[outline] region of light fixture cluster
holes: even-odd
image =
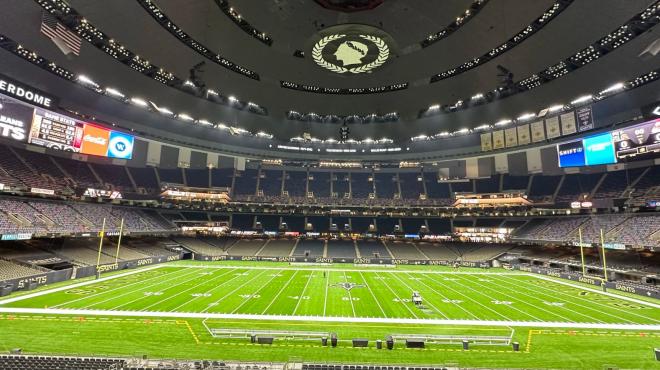
[[[437,74],[431,77],[430,82],[433,83],[455,76],[468,71],[493,59],[512,49],[519,44],[540,30],[553,19],[567,8],[575,0],[558,0],[538,18],[504,43],[492,49],[488,52],[482,55],[460,65]]]
[[[399,113],[393,112],[382,114],[373,113],[366,115],[352,115],[340,116],[332,114],[325,114],[321,115],[313,112],[306,113],[302,113],[292,110],[286,112],[286,119],[303,122],[327,123],[332,124],[363,124],[376,123],[395,122],[399,120]]]
[[[226,15],[237,25],[245,32],[266,45],[271,46],[274,40],[265,33],[259,30],[253,26],[246,20],[231,6],[227,0],[213,0],[216,4],[222,11]]]
[[[471,129],[464,128],[453,132],[442,132],[435,135],[419,135],[411,138],[410,140],[416,142],[447,138],[464,135],[475,132],[482,132],[507,126],[524,123],[533,119],[560,114],[566,111],[601,100],[619,93],[630,90],[660,79],[660,69],[647,73],[632,80],[625,82],[618,82],[613,84],[594,94],[588,94],[577,97],[567,104],[556,104],[541,110],[538,114],[529,112],[522,114],[515,119],[502,119],[492,124],[484,124]],[[428,110],[438,110],[441,106],[431,106]],[[481,94],[476,94],[473,99],[481,98]]]
[[[394,140],[387,138],[376,139],[366,138],[362,140],[349,139],[342,141],[332,138],[324,140],[309,136],[305,135],[305,137],[301,136],[294,137],[290,139],[291,142],[302,143],[314,143],[318,144],[341,145],[383,145],[392,144]]]
[[[235,72],[255,80],[260,80],[259,74],[245,67],[241,66],[210,50],[201,43],[190,36],[172,21],[156,6],[152,0],[137,0],[140,5],[163,27],[174,36],[186,45],[211,61]]]
[[[300,84],[288,81],[280,81],[280,87],[293,90],[313,93],[343,95],[356,95],[369,94],[384,93],[403,90],[407,89],[410,85],[406,82],[374,87],[360,88],[333,88],[310,85]]]
[[[456,104],[434,104],[427,108],[420,110],[419,117],[429,116],[466,109],[471,106],[484,104],[536,88],[546,83],[559,78],[598,59],[642,34],[660,22],[660,3],[656,2],[604,37],[573,55],[550,66],[541,71],[521,80],[510,87],[500,87],[483,94],[485,98],[477,101],[471,101],[469,105],[463,103],[471,99],[460,99]],[[447,71],[433,77],[431,82],[436,82],[448,77],[461,73],[461,67]],[[557,15],[563,8],[569,5],[572,1],[557,1],[556,4],[560,6],[554,10],[553,16]]]
[[[229,106],[235,109],[248,111],[260,115],[268,115],[265,107],[240,101],[232,102],[226,97],[220,94],[212,95],[205,93],[205,87],[187,85],[184,80],[176,76],[172,73],[151,63],[128,49],[115,40],[109,37],[93,25],[62,0],[34,0],[44,9],[57,18],[59,22],[86,40],[91,44],[112,57],[119,62],[158,82],[186,93],[203,99],[212,102]]]
[[[488,2],[490,0],[475,0],[465,11],[455,18],[453,22],[441,30],[430,35],[420,42],[421,47],[424,48],[429,46],[447,37],[459,29],[478,14]]]

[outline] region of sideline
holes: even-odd
[[[0,313],[59,315],[94,316],[129,317],[152,317],[206,319],[234,319],[260,321],[303,321],[326,322],[359,323],[405,324],[447,325],[454,326],[458,325],[500,327],[566,328],[595,329],[632,330],[660,331],[660,325],[634,324],[575,323],[571,322],[550,322],[516,321],[478,320],[415,319],[411,318],[380,318],[358,317],[328,317],[247,314],[221,314],[178,312],[158,312],[124,311],[91,310],[77,309],[45,309],[23,308],[0,308]]]

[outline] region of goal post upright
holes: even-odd
[[[102,251],[102,245],[105,231],[106,219],[107,218],[103,218],[102,227],[101,231],[99,235],[100,236],[98,253],[97,258],[97,265],[96,263],[97,271],[100,264],[100,260]]]
[[[586,276],[586,269],[585,262],[584,249],[582,235],[581,227],[578,227],[579,242],[580,250],[581,257],[582,271],[583,276]]]
[[[604,278],[605,282],[608,282],[607,270],[606,257],[606,249],[604,241],[604,235],[602,227],[600,230],[601,248],[602,248],[603,262],[603,266]]]
[[[124,218],[121,219],[121,220],[117,246],[115,258],[115,264],[118,263],[118,259],[122,238],[124,222]]]

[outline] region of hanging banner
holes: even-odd
[[[573,112],[569,112],[571,113],[567,113],[560,116],[561,122],[561,134],[564,135],[568,135],[577,132],[576,125],[575,117],[575,113]]]
[[[545,125],[547,137],[549,139],[557,138],[557,137],[561,136],[561,133],[559,125],[559,117],[555,117],[549,118],[545,120]]]
[[[529,124],[525,124],[517,127],[518,140],[518,144],[521,145],[525,145],[530,144],[531,140],[530,135],[530,129]]]
[[[503,130],[493,131],[493,149],[501,149],[505,147],[504,136],[504,132]]]
[[[513,127],[505,130],[505,139],[506,147],[508,148],[517,146],[518,144],[517,132],[515,127]]]
[[[583,107],[576,110],[575,115],[577,118],[577,127],[579,132],[590,130],[594,128],[593,112],[591,106]]]
[[[492,135],[489,131],[488,133],[482,133],[481,136],[481,147],[482,151],[490,151],[493,149],[492,144]]]

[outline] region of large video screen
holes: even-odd
[[[612,164],[617,162],[615,152],[614,144],[611,133],[605,133],[585,138],[584,139],[558,145],[557,148],[559,163],[559,167],[573,167],[599,165]]]
[[[34,108],[33,108],[14,99],[0,95],[0,137],[20,141],[25,141],[27,137],[28,132],[33,116]]]
[[[134,140],[133,136],[114,131],[42,109],[36,108],[28,140],[29,143],[53,149],[91,155],[122,159],[131,159],[132,155]]]
[[[660,150],[660,118],[652,121],[629,127],[613,131],[612,135],[617,158],[638,157],[635,159],[643,159],[655,157]]]
[[[557,147],[559,162],[559,167],[576,167],[585,165],[585,158],[584,149],[581,141],[576,141],[568,143],[560,144]]]
[[[594,136],[588,137],[582,140],[584,148],[585,160],[586,165],[600,165],[617,163],[611,133],[606,133]]]

